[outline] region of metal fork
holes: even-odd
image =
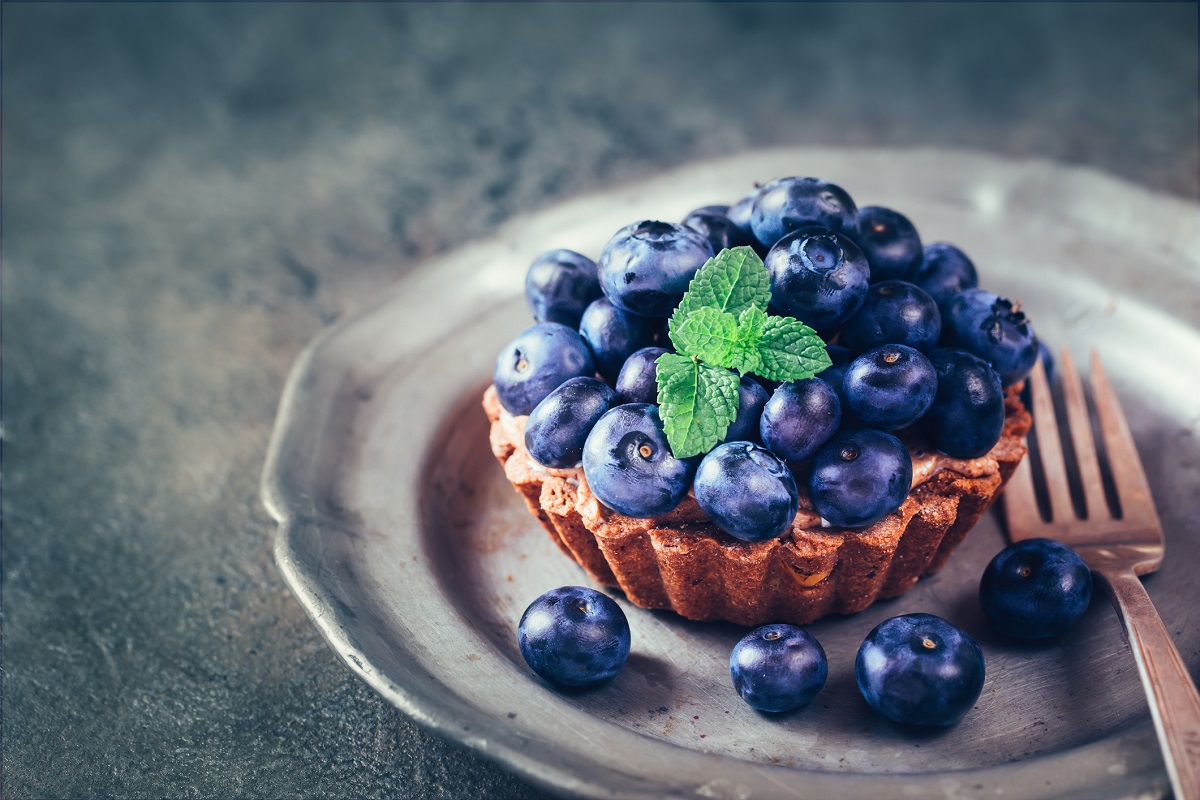
[[[1141,677],[1176,800],[1200,800],[1200,697],[1186,666],[1138,577],[1158,570],[1164,555],[1164,535],[1141,462],[1120,404],[1094,350],[1091,359],[1092,398],[1121,515],[1110,512],[1082,383],[1068,352],[1064,348],[1059,368],[1066,419],[1086,511],[1080,519],[1073,503],[1052,395],[1043,366],[1039,360],[1030,376],[1034,431],[1050,508],[1050,520],[1043,520],[1036,498],[1030,457],[1023,460],[1002,496],[1009,536],[1013,541],[1035,537],[1055,538],[1074,548],[1101,581],[1120,617]]]

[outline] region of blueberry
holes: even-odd
[[[744,701],[759,711],[779,713],[793,710],[809,704],[825,685],[828,673],[828,664],[825,652],[815,637],[798,627],[785,624],[761,626],[743,637],[735,646],[730,657],[730,671],[734,687]]]
[[[760,257],[764,257],[769,249],[761,244],[754,235],[751,220],[754,202],[762,191],[759,186],[729,207],[726,213],[727,218],[738,228],[744,241],[748,242]]]
[[[715,254],[724,249],[740,246],[748,246],[757,243],[752,236],[748,236],[733,222],[727,216],[729,206],[706,206],[689,213],[682,221],[683,225],[700,233],[708,240]]]
[[[571,250],[559,249],[542,254],[532,263],[527,272],[525,282],[525,290],[527,302],[537,322],[558,322],[577,329],[581,316],[588,305],[602,294],[598,278],[597,265],[589,258]]]
[[[768,397],[780,384],[780,382],[752,374],[750,377],[768,392]]]
[[[832,525],[842,527],[861,527],[875,523],[894,511],[903,503],[911,487],[913,471],[911,457],[906,447],[893,435],[869,428],[839,432],[813,456],[808,487],[811,500],[817,512]]]
[[[849,407],[844,388],[844,377],[849,367],[849,361],[840,362],[835,358],[834,363],[816,376],[816,378],[825,382],[832,388],[837,396],[840,407],[840,429],[862,428],[866,426]],[[833,346],[828,346],[827,350],[831,352],[832,357]],[[839,349],[845,352],[845,347]]]
[[[843,416],[849,412],[843,390],[843,381],[845,373],[853,359],[848,349],[837,345],[827,345],[826,350],[831,360],[831,366],[827,368],[816,376],[830,385],[836,392],[842,407]]]
[[[1061,636],[1082,616],[1089,606],[1092,592],[1092,574],[1084,560],[1071,548],[1057,541],[1044,538],[1035,538],[1016,542],[998,553],[986,567],[980,582],[979,599],[984,612],[995,628],[1006,635],[1023,639],[1046,639]]]
[[[798,493],[795,480],[785,463],[774,454],[760,446],[744,441],[731,441],[717,446],[703,458],[695,475],[694,492],[698,505],[723,531],[741,540],[751,542],[765,541],[781,536],[789,530],[798,508]]]
[[[1004,393],[999,377],[988,362],[968,352],[952,348],[941,348],[933,352],[931,359],[937,375],[937,391],[933,404],[920,422],[920,427],[936,448],[955,458],[976,458],[987,454],[1000,439],[1005,421]]]
[[[727,209],[726,216],[746,235],[753,238],[753,231],[751,221],[754,202],[761,192],[761,187],[756,187]]]
[[[595,375],[595,369],[591,351],[578,332],[561,323],[536,323],[522,332],[507,345],[497,358],[493,379],[501,405],[514,416],[527,415],[553,390],[570,378]]]
[[[853,359],[848,348],[838,345],[827,345],[826,350],[831,360],[832,366],[848,365]]]
[[[905,345],[887,344],[868,351],[853,361],[845,373],[843,388],[850,409],[866,424],[886,430],[896,430],[910,425],[919,419],[929,410],[937,391],[937,375],[933,365],[923,353]]]
[[[760,419],[771,394],[761,384],[749,376],[742,376],[739,381],[739,402],[737,415],[725,434],[724,441],[743,441],[760,442],[759,432]]]
[[[795,317],[819,331],[828,331],[840,326],[856,312],[867,296],[871,273],[865,257],[850,239],[822,228],[808,227],[788,234],[773,246],[764,261],[771,278],[772,303],[782,314]]]
[[[1041,360],[1048,379],[1053,379],[1055,367],[1055,360],[1051,349],[1039,337],[1038,344],[1039,357]]]
[[[529,605],[518,624],[518,643],[523,658],[536,673],[549,682],[563,686],[589,686],[611,679],[620,672],[627,660],[631,645],[630,627],[622,610],[611,598],[590,588],[575,586],[566,586],[546,592]]]
[[[601,297],[588,306],[580,321],[579,332],[591,350],[597,370],[608,382],[615,382],[625,362],[636,351],[654,344],[660,321],[622,311],[607,298]]]
[[[937,242],[925,246],[922,260],[912,279],[913,283],[923,289],[933,298],[940,308],[944,307],[959,293],[967,289],[974,288],[979,284],[976,270],[970,259],[958,248],[946,242]]]
[[[981,693],[985,676],[984,656],[976,641],[966,632],[942,618],[927,613],[914,613],[891,618],[877,625],[864,640],[856,656],[855,673],[857,684],[865,700],[877,712],[897,723],[920,726],[949,726],[959,721],[973,706]]]
[[[870,265],[872,282],[884,280],[910,280],[923,259],[923,249],[918,232],[909,219],[896,211],[881,206],[869,206],[858,209],[858,233],[855,240]]]
[[[838,429],[842,417],[841,403],[834,388],[818,377],[779,385],[765,405],[760,422],[759,431],[764,445],[782,458],[791,461],[799,461],[809,457],[830,439]]]
[[[991,362],[1005,386],[1016,384],[1027,376],[1038,356],[1037,338],[1032,326],[1019,306],[1006,299],[981,289],[968,289],[956,296],[947,306],[946,323],[946,343],[971,352]]]
[[[655,221],[643,221],[630,224],[616,233],[605,246],[600,257],[598,271],[601,286],[605,294],[616,306],[625,311],[649,317],[667,317],[679,303],[698,269],[714,254],[710,243],[704,235],[685,226]]]
[[[816,225],[852,237],[857,229],[856,221],[857,209],[849,194],[834,184],[815,178],[788,177],[774,180],[764,186],[752,204],[751,227],[758,241],[769,248],[790,232],[808,226]]]
[[[937,345],[941,332],[941,316],[937,305],[925,291],[910,283],[902,281],[884,281],[871,286],[860,309],[849,320],[842,330],[843,342],[853,353],[860,353],[883,344],[903,344],[927,352]]]
[[[657,403],[658,391],[656,373],[656,361],[662,355],[668,352],[665,348],[651,346],[639,349],[630,355],[621,368],[615,384],[616,391],[621,403]]]
[[[1048,381],[1053,382],[1055,369],[1055,360],[1052,351],[1040,337],[1038,339],[1038,360],[1041,361]],[[1032,395],[1030,383],[1028,381],[1022,388],[1020,394],[1020,398],[1023,404],[1028,408],[1032,409]]]
[[[576,377],[568,380],[553,391],[534,408],[526,423],[524,438],[527,451],[537,462],[547,467],[567,468],[576,466],[582,458],[583,446],[590,431],[601,416],[617,404],[617,393],[601,380],[590,377]]]
[[[628,404],[616,407],[604,414],[593,428],[585,443],[582,461],[585,477],[593,493],[608,508],[631,517],[647,518],[659,516],[673,510],[686,495],[699,459],[676,459],[670,450],[656,406],[651,404]]]

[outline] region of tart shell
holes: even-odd
[[[858,530],[822,526],[818,515],[802,507],[789,533],[767,542],[747,543],[725,534],[702,512],[691,495],[669,514],[649,519],[631,518],[605,508],[590,491],[581,469],[545,469],[529,458],[523,442],[524,417],[512,417],[502,410],[493,386],[484,393],[483,407],[491,423],[490,444],[508,479],[558,547],[600,585],[620,589],[633,604],[650,609],[667,609],[697,622],[723,620],[747,626],[776,623],[806,624],[826,615],[855,613],[879,599],[902,595],[922,577],[938,571],[997,496],[1027,451],[1023,441],[1032,421],[1013,386],[1006,395],[1004,428],[999,443],[983,458],[961,461],[917,450],[914,454],[915,485],[899,508],[879,522]]]

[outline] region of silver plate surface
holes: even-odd
[[[564,794],[592,797],[820,798],[887,797],[1117,798],[1166,796],[1168,787],[1136,670],[1113,612],[1099,596],[1081,623],[1062,641],[1035,647],[1017,646],[991,635],[976,602],[978,575],[1005,542],[994,516],[987,515],[943,570],[898,599],[809,626],[830,656],[830,681],[812,706],[771,719],[742,704],[729,685],[728,653],[745,629],[725,624],[697,624],[620,602],[631,622],[634,649],[624,672],[603,688],[557,692],[527,670],[516,647],[515,626],[526,605],[548,588],[587,582],[581,570],[561,555],[515,494],[490,452],[480,398],[499,348],[530,322],[522,297],[524,269],[544,250],[564,246],[595,257],[614,230],[639,218],[679,219],[694,206],[736,200],[755,182],[783,175],[817,175],[844,186],[860,205],[893,206],[913,220],[926,242],[945,240],[961,245],[979,267],[983,286],[1021,301],[1047,343],[1101,351],[1131,420],[1168,537],[1166,564],[1146,585],[1194,675],[1200,674],[1200,443],[1200,207],[1091,171],[1043,162],[1013,162],[964,152],[781,148],[698,164],[632,186],[577,199],[506,225],[496,237],[435,258],[398,282],[375,305],[325,331],[298,358],[282,399],[263,476],[263,500],[279,524],[275,557],[291,588],[334,650],[356,674],[411,717]],[[977,705],[958,726],[938,733],[913,733],[876,718],[857,695],[852,659],[865,633],[884,618],[917,610],[943,615],[977,636],[987,659],[987,682]]]

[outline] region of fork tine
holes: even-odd
[[[1127,521],[1139,522],[1152,527],[1158,527],[1158,517],[1144,470],[1125,416],[1097,353],[1094,349],[1091,355],[1093,397],[1108,458],[1110,469],[1122,510],[1122,518]]]
[[[1010,478],[1002,495],[1006,525],[1010,537],[1014,542],[1018,539],[1032,536],[1041,530],[1044,524],[1038,508],[1029,458],[1023,458]]]
[[[1068,485],[1066,468],[1058,429],[1052,395],[1043,364],[1039,358],[1030,374],[1034,429],[1048,497],[1050,503],[1051,519],[1056,520],[1072,519],[1076,517]]]
[[[1084,496],[1087,519],[1092,520],[1111,519],[1099,466],[1099,461],[1093,437],[1087,405],[1081,381],[1068,349],[1064,347],[1061,352],[1060,371],[1066,416],[1076,459],[1076,464]]]

